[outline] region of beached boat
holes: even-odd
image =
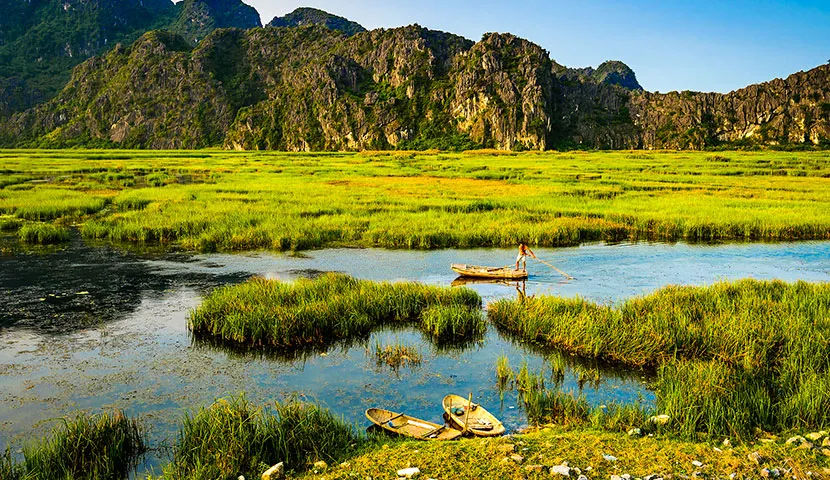
[[[469,400],[457,395],[450,394],[444,397],[443,402],[443,408],[447,415],[457,427],[463,431],[466,423],[467,427],[467,431],[477,436],[497,436],[505,433],[505,428],[500,421],[483,407],[477,404],[472,403],[468,413]]]
[[[452,264],[451,269],[462,276],[479,278],[502,279],[525,279],[529,276],[525,270],[515,270],[512,266],[500,267],[479,266],[463,264]]]
[[[423,440],[451,440],[459,437],[463,434],[458,430],[446,425],[440,425],[409,416],[402,413],[398,413],[378,408],[370,408],[366,410],[366,417],[375,424],[386,430],[399,434]]]

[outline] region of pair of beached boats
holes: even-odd
[[[424,440],[453,440],[467,433],[477,436],[487,437],[500,435],[505,432],[505,428],[501,422],[483,407],[461,396],[450,394],[445,397],[442,402],[447,424],[441,425],[419,419],[400,413],[378,408],[371,408],[366,411],[366,417],[376,425],[386,430],[402,435]]]

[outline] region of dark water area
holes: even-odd
[[[254,275],[287,280],[335,271],[371,280],[412,281],[449,286],[457,276],[448,268],[452,262],[500,266],[515,262],[515,252],[503,249],[400,251],[361,249],[335,249],[309,252],[294,256],[268,253],[193,255],[126,251],[102,245],[88,245],[76,236],[67,247],[0,256],[0,449],[19,446],[58,425],[56,418],[85,410],[96,413],[103,408],[120,408],[138,417],[150,428],[151,452],[141,470],[152,470],[167,461],[162,448],[173,442],[183,414],[225,396],[242,394],[261,405],[296,395],[318,402],[362,427],[368,425],[362,412],[373,405],[440,422],[443,395],[474,393],[476,400],[501,418],[511,432],[528,423],[513,393],[500,395],[495,380],[495,359],[504,354],[516,371],[524,361],[532,371],[540,371],[559,354],[518,344],[489,327],[483,340],[463,348],[449,349],[435,346],[414,329],[380,331],[361,341],[290,357],[258,352],[233,350],[192,339],[186,328],[188,311],[198,305],[201,296],[217,286],[238,283]],[[707,285],[722,279],[745,278],[830,281],[830,241],[780,244],[732,244],[720,245],[652,244],[588,245],[565,249],[536,249],[536,255],[577,278],[569,281],[545,265],[529,261],[530,279],[525,283],[468,283],[488,301],[519,294],[578,296],[601,302],[614,302],[671,284]],[[562,389],[583,393],[593,405],[612,402],[653,404],[645,372],[619,370],[564,357],[569,366]],[[374,347],[398,342],[416,348],[423,356],[420,365],[395,370],[376,361]],[[579,383],[580,372],[590,371],[599,381]]]

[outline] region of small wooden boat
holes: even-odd
[[[469,415],[467,412],[469,400],[457,395],[450,394],[444,397],[443,402],[443,408],[447,415],[459,428],[463,430],[466,422],[468,431],[477,436],[497,436],[505,433],[505,428],[500,421],[483,407],[473,402],[469,410]]]
[[[497,279],[525,279],[529,276],[525,270],[515,270],[512,266],[500,267],[479,266],[462,264],[452,264],[451,269],[462,276],[471,277]]]
[[[386,430],[399,434],[423,440],[450,440],[455,439],[461,436],[462,432],[446,425],[441,425],[411,417],[402,413],[398,413],[378,408],[370,408],[366,410],[366,417],[375,424]]]

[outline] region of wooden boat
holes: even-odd
[[[423,440],[451,440],[459,437],[463,434],[458,430],[446,425],[440,425],[409,416],[402,413],[398,413],[378,408],[368,408],[365,413],[367,418],[375,424],[386,430],[399,434]]]
[[[512,266],[500,267],[479,266],[462,264],[452,264],[451,269],[462,276],[471,277],[497,279],[525,279],[529,276],[525,270],[515,270]]]
[[[447,415],[459,428],[463,430],[466,422],[468,426],[466,430],[477,436],[497,436],[505,433],[505,428],[500,421],[483,407],[473,402],[468,415],[467,411],[469,400],[460,396],[451,394],[444,397],[443,402],[443,408]]]

